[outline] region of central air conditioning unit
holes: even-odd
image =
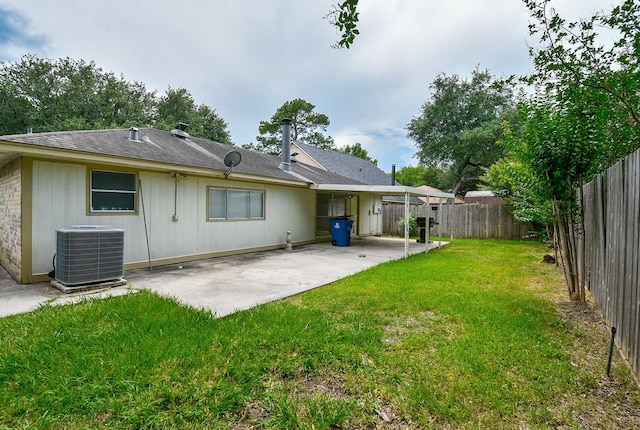
[[[124,230],[105,225],[74,225],[56,230],[57,243],[56,248],[55,279],[65,286],[73,286],[105,282],[124,277]]]

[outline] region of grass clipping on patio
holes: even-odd
[[[460,240],[444,249],[380,265],[330,285],[284,300],[216,319],[210,313],[183,306],[170,299],[147,292],[65,306],[44,306],[33,312],[0,319],[0,427],[95,428],[499,428],[638,428],[640,393],[627,366],[616,351],[611,378],[604,376],[609,334],[592,307],[566,302],[560,273],[555,266],[541,263],[545,248],[535,243]]]

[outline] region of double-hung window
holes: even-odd
[[[135,213],[137,208],[136,204],[137,200],[137,178],[135,173],[118,172],[98,170],[91,170],[90,177],[90,208],[92,213],[116,212],[121,213]]]
[[[210,187],[208,190],[208,220],[231,220],[254,219],[264,219],[264,202],[265,192],[256,190],[223,189]]]

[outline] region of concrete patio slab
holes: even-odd
[[[139,269],[125,272],[127,285],[106,290],[65,294],[45,283],[25,285],[18,284],[0,269],[0,317],[30,311],[47,302],[63,304],[79,300],[84,297],[102,297],[125,294],[131,291],[144,288],[172,297],[181,302],[199,308],[207,309],[220,316],[286,297],[330,283],[384,262],[404,258],[404,239],[369,237],[351,239],[351,246],[343,247],[332,246],[329,242],[295,247],[292,251],[278,250],[252,253],[194,261],[178,265],[161,266],[151,269]],[[425,252],[426,245],[410,241],[409,255]],[[431,249],[447,243],[430,243]]]

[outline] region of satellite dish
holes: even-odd
[[[224,159],[224,163],[229,169],[225,175],[226,179],[231,173],[234,167],[240,164],[241,160],[241,154],[237,151],[230,151],[225,155]]]

